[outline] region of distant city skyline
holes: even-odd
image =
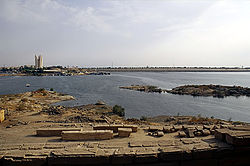
[[[11,66],[34,65],[34,55],[38,53],[42,55],[46,60],[45,66],[57,65],[86,67],[119,66],[239,66],[250,66],[250,49],[249,45],[250,41],[250,1],[244,0],[198,0],[196,1],[190,0],[86,0],[82,1],[52,0],[0,0],[0,66]]]

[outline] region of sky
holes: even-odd
[[[0,0],[0,66],[9,66],[34,65],[34,54],[44,56],[44,66],[58,65],[67,66],[89,67],[130,66],[240,66],[250,66],[250,1],[246,0],[70,0]]]

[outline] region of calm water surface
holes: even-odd
[[[60,77],[0,77],[0,94],[9,94],[35,90],[39,88],[52,88],[56,91],[69,94],[76,97],[76,100],[72,101],[67,101],[59,104],[70,106],[94,103],[100,100],[102,100],[111,105],[117,104],[123,106],[126,111],[126,117],[132,117],[139,118],[143,116],[172,115],[200,115],[208,117],[214,116],[215,118],[228,119],[250,122],[250,97],[228,97],[221,99],[210,97],[194,97],[185,95],[183,96],[164,93],[163,94],[153,93],[146,93],[121,89],[118,87],[134,84],[142,84],[155,85],[166,89],[170,89],[180,85],[191,84],[210,84],[233,85],[237,85],[246,87],[250,87],[250,73],[197,73],[187,73],[175,72],[171,73],[163,72],[127,72],[123,73],[113,73],[109,76],[82,76]],[[32,86],[28,88],[24,86],[28,83]]]

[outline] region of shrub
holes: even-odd
[[[36,90],[36,92],[44,92],[46,90],[43,88],[39,88],[41,89]]]
[[[52,88],[50,88],[50,91],[54,91],[54,89]]]
[[[24,102],[28,102],[28,99],[26,98],[22,98],[21,101]]]
[[[145,116],[141,116],[140,120],[143,121],[147,121],[149,119]]]
[[[119,116],[124,117],[125,115],[125,109],[118,105],[115,105],[112,110],[113,113]]]
[[[20,103],[17,107],[17,111],[21,111],[26,110],[26,105],[24,103]]]

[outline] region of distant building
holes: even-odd
[[[36,56],[35,54],[35,66],[36,70],[38,68],[43,68],[43,58],[40,54],[40,56]]]

